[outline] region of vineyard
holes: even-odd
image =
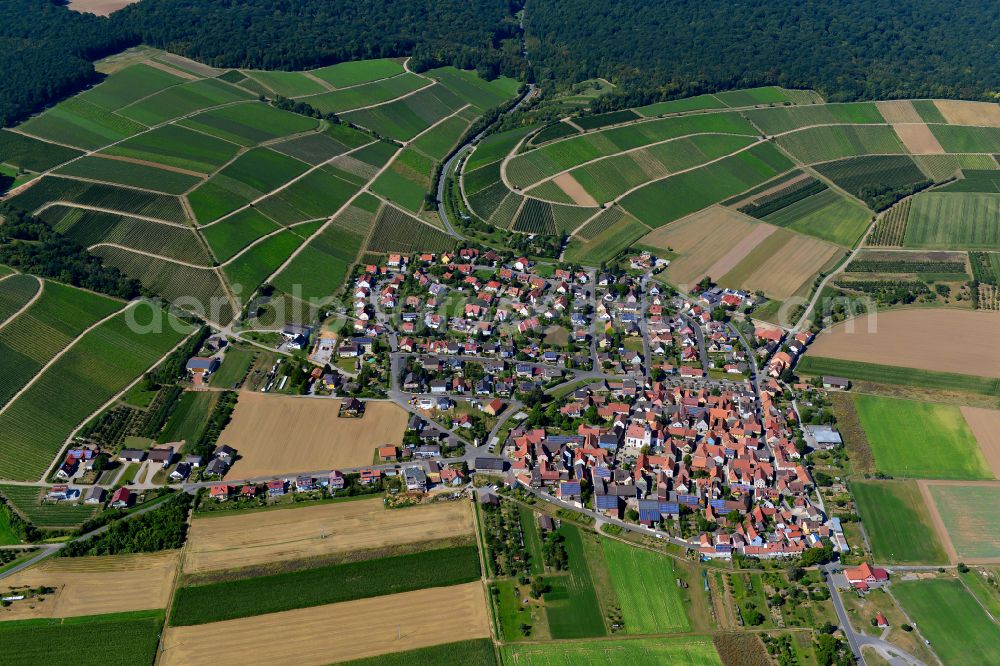
[[[4,404],[34,377],[43,366],[91,325],[122,307],[120,303],[96,294],[47,280],[42,294],[32,305],[0,330],[0,405]],[[5,286],[14,277],[0,283]]]
[[[4,278],[0,283],[0,323],[5,321],[30,301],[41,287],[40,281],[32,275],[17,274]]]
[[[911,199],[905,199],[885,212],[879,220],[874,230],[868,240],[868,245],[878,247],[895,247],[902,246],[911,204]]]
[[[112,185],[74,180],[66,178],[46,176],[23,193],[11,199],[11,204],[28,211],[34,211],[53,201],[67,202],[130,213],[182,224],[186,219],[180,200],[176,197]]]
[[[33,486],[0,485],[0,495],[8,502],[31,523],[39,528],[70,528],[78,526],[93,516],[97,510],[97,506],[63,502],[43,501],[44,489]]]
[[[165,321],[162,333],[134,333],[128,325],[128,318],[124,312],[107,321],[80,338],[27,389],[0,414],[0,474],[4,478],[19,480],[36,480],[45,472],[73,429],[182,340],[191,329],[171,316]]]
[[[852,156],[875,154],[899,154],[907,152],[890,126],[878,126],[864,125],[856,126],[832,126],[812,127],[777,137],[778,144],[803,163],[810,164],[829,161]]]
[[[780,190],[760,197],[750,203],[739,208],[738,211],[759,219],[763,219],[769,215],[804,199],[827,189],[827,185],[821,181],[814,179],[804,179],[795,182]]]
[[[534,199],[529,198],[525,202],[513,225],[511,230],[532,234],[555,234],[556,230],[551,204]]]
[[[173,195],[182,195],[202,181],[200,177],[187,173],[158,168],[157,167],[98,156],[88,156],[59,168],[55,173],[59,175],[74,176],[105,181],[110,183],[152,190]]]
[[[860,196],[866,188],[886,187],[891,189],[928,181],[926,177],[910,157],[902,155],[886,156],[873,155],[846,159],[816,166],[817,171],[851,194],[864,198]]]
[[[1000,284],[1000,253],[970,252],[969,255],[974,280],[981,284],[996,285]]]
[[[867,273],[942,273],[965,274],[965,262],[957,261],[937,261],[894,259],[856,259],[846,267],[845,272]]]
[[[413,217],[389,204],[384,204],[376,219],[374,229],[367,248],[369,252],[382,253],[396,252],[410,254],[420,251],[438,253],[452,250],[456,244],[454,239],[436,228]]]
[[[0,128],[0,162],[36,171],[43,171],[80,156],[82,152],[63,146],[49,143]]]
[[[886,122],[876,105],[870,102],[861,103],[793,106],[751,110],[746,113],[751,121],[766,134],[771,135],[779,134],[809,126],[843,124],[881,124]]]

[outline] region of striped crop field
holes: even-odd
[[[0,414],[0,477],[18,480],[33,480],[41,477],[72,431],[107,401],[145,371],[192,331],[192,327],[152,306],[138,304],[132,307],[144,309],[147,317],[154,311],[162,314],[163,328],[161,332],[134,332],[129,325],[129,313],[124,311],[82,336],[43,372],[36,381]]]
[[[902,244],[907,247],[934,249],[1000,249],[1000,195],[983,193],[924,192],[913,198]]]
[[[50,360],[60,351],[66,347],[88,327],[122,307],[122,303],[91,292],[47,280],[38,299],[0,330],[0,406],[4,405]],[[1,291],[14,278],[10,278],[0,283]]]

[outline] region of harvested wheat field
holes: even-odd
[[[34,618],[68,617],[164,608],[168,605],[177,569],[179,550],[151,554],[123,555],[72,558],[50,558],[35,566],[0,581],[0,592],[5,593],[12,588],[44,586],[58,588],[54,594],[44,596],[44,601],[25,600],[0,609],[0,620],[16,620]]]
[[[559,175],[553,178],[553,182],[577,204],[579,205],[596,207],[600,204],[595,200],[571,174],[567,172]]]
[[[951,100],[937,100],[933,102],[949,124],[972,125],[996,127],[1000,127],[1000,106],[994,103]]]
[[[350,660],[451,642],[487,637],[490,631],[484,591],[480,581],[454,586],[429,589],[201,625],[168,628],[163,636],[160,666],[183,665],[239,666],[250,663],[288,663],[293,660],[300,666],[320,666],[333,661]]]
[[[741,261],[725,274],[714,277],[720,285],[752,291],[762,290],[768,297],[779,300],[785,300],[792,296],[806,292],[816,274],[835,257],[841,253],[842,249],[831,243],[783,229],[778,229],[753,248]]]
[[[961,412],[975,437],[984,456],[994,476],[1000,479],[1000,410],[961,406]]]
[[[240,457],[229,472],[229,479],[249,479],[301,472],[360,467],[371,464],[375,447],[401,444],[408,414],[395,403],[369,401],[363,418],[338,418],[339,400],[270,395],[253,392],[242,392],[232,419],[219,438],[219,443],[236,448]]]
[[[817,356],[935,371],[993,377],[1000,377],[1000,347],[992,343],[1000,326],[1000,314],[991,312],[949,309],[911,309],[882,312],[843,322],[821,333],[813,344],[810,353]]]
[[[944,154],[944,150],[927,125],[922,123],[900,124],[893,125],[893,129],[901,141],[911,153],[918,155],[925,154]]]
[[[922,123],[923,120],[910,101],[906,100],[896,100],[892,101],[880,101],[876,102],[876,106],[883,117],[886,121],[893,124],[898,123]]]
[[[138,1],[139,0],[70,0],[69,4],[69,8],[76,11],[94,14],[100,16],[106,16],[126,6]]]
[[[401,509],[386,509],[380,498],[236,515],[220,515],[192,520],[184,561],[184,572],[191,573],[251,566],[286,560],[305,558],[472,534],[473,528],[470,506],[463,502],[442,502]]]
[[[756,237],[760,234],[759,229],[775,229],[770,225],[758,224],[750,218],[727,208],[713,206],[655,230],[641,239],[639,243],[664,250],[669,249],[680,255],[672,260],[665,273],[666,280],[676,285],[693,284],[706,275],[717,277],[711,270],[719,262],[728,256],[737,255],[741,258],[752,249],[753,245],[748,247],[747,239]]]

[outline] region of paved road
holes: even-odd
[[[927,666],[924,662],[905,652],[896,646],[879,638],[855,632],[845,608],[837,584],[841,580],[845,586],[846,582],[842,574],[833,573],[838,567],[831,563],[822,567],[826,574],[827,586],[838,617],[840,628],[844,633],[853,654],[860,664],[865,664],[862,648],[868,646],[872,647],[893,666]]]

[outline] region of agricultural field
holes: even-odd
[[[473,73],[446,66],[420,75],[406,72],[400,59],[347,62],[308,72],[221,71],[148,49],[139,49],[108,70],[107,78],[91,89],[61,103],[17,128],[26,134],[0,131],[0,161],[5,169],[51,170],[10,200],[24,210],[44,212],[47,221],[159,295],[223,326],[231,321],[241,301],[230,283],[241,282],[244,296],[277,269],[308,233],[276,235],[247,251],[248,246],[281,227],[330,219],[374,180],[377,172],[399,152],[395,145],[339,123],[281,110],[258,98],[279,95],[308,103],[318,110],[342,112],[367,129],[414,142],[372,187],[412,212],[420,212],[436,165],[482,112],[515,96],[520,84],[507,78],[485,81]],[[328,242],[338,229],[312,243],[282,279],[305,285],[305,296],[325,297],[341,287],[352,262],[362,251],[370,222],[361,229],[349,220],[350,242],[344,247]],[[376,252],[416,249],[449,249],[454,243],[431,225],[413,226],[414,220],[399,218],[375,235]],[[220,303],[212,312],[207,305],[213,298]],[[329,260],[330,270],[315,270]],[[47,211],[57,201],[67,204]]]
[[[439,503],[403,509],[386,509],[379,497],[354,501],[231,515],[222,514],[196,518],[192,523],[184,559],[184,573],[198,573],[238,567],[265,565],[290,560],[384,548],[404,543],[415,543],[471,535],[473,531],[472,516],[467,503]]]
[[[204,624],[289,610],[423,589],[468,583],[481,577],[479,554],[476,545],[464,545],[311,567],[267,575],[224,580],[180,587],[175,592],[169,621],[172,626]]]
[[[241,456],[231,471],[235,478],[253,478],[301,471],[359,467],[370,463],[376,446],[399,445],[408,419],[406,412],[396,405],[388,402],[368,402],[363,418],[338,418],[338,400],[311,400],[299,397],[244,393],[240,397],[232,419],[219,439],[236,448]]]
[[[964,374],[931,371],[904,367],[837,359],[809,354],[801,359],[796,367],[799,373],[811,376],[832,375],[848,377],[853,380],[882,384],[927,388],[991,396],[1000,396],[1000,379]]]
[[[677,583],[678,578],[672,559],[613,540],[603,539],[602,544],[616,594],[621,605],[626,632],[636,634],[668,633],[689,631],[691,626],[685,611],[680,589]]]
[[[97,511],[96,506],[65,502],[43,501],[43,493],[41,488],[33,486],[0,485],[0,494],[30,522],[39,528],[45,529],[52,528],[72,528],[78,526],[95,515]]]
[[[3,579],[0,589],[51,587],[55,592],[45,596],[43,600],[16,602],[0,609],[0,622],[33,618],[60,618],[165,608],[170,600],[179,557],[178,550],[149,554],[101,556],[81,558],[50,558],[37,565]]]
[[[528,645],[509,644],[501,648],[506,663],[518,666],[613,666],[624,664],[639,666],[655,666],[661,664],[670,664],[674,666],[699,666],[722,665],[721,661],[710,637],[694,636],[671,638],[654,638],[627,640],[611,640],[540,643]]]
[[[564,543],[569,563],[569,573],[565,576],[554,576],[546,579],[551,589],[544,594],[546,615],[552,639],[566,639],[602,636],[607,632],[595,589],[590,565],[582,536],[578,528],[565,523],[559,530],[565,539]]]
[[[5,648],[4,663],[13,666],[30,666],[41,663],[51,663],[55,654],[73,654],[73,663],[78,666],[132,666],[136,664],[152,664],[155,658],[163,621],[163,611],[122,613],[53,620],[32,620],[0,622],[0,642]],[[100,649],[80,649],[84,645],[100,646]]]
[[[843,322],[821,333],[811,347],[807,358],[823,357],[938,372],[1000,378],[1000,352],[987,345],[982,345],[981,341],[991,335],[1000,320],[996,313],[962,310],[938,310],[916,309],[879,312],[875,321],[864,318]],[[977,349],[976,355],[967,354],[966,349]]]
[[[1000,194],[927,192],[914,197],[909,212],[903,243],[906,247],[936,249],[1000,249]]]
[[[985,664],[1000,661],[1000,629],[958,579],[939,578],[927,580],[897,582],[892,587],[893,594],[924,637],[930,641],[931,647],[944,663],[957,666]]]
[[[576,261],[589,265],[596,265],[609,260],[624,250],[637,240],[649,232],[650,228],[642,224],[617,207],[610,207],[583,226],[567,247],[564,258],[568,261]]]
[[[777,229],[758,242],[752,249],[727,272],[713,277],[721,285],[752,291],[760,290],[773,299],[784,300],[794,295],[801,295],[811,287],[814,277],[842,254],[842,248],[831,243],[783,229]]]
[[[219,664],[222,659],[233,659],[242,663],[261,661],[279,661],[294,653],[296,662],[305,666],[322,666],[329,663],[332,655],[337,659],[356,659],[450,642],[488,637],[490,633],[489,615],[482,584],[477,580],[466,584],[427,589],[188,627],[171,627],[164,633],[161,661],[165,666],[175,665]]]
[[[44,372],[17,397],[0,411],[0,448],[6,452],[0,460],[0,477],[18,480],[36,480],[47,469],[71,432],[89,416],[172,349],[193,329],[170,315],[162,314],[165,324],[161,333],[136,334],[127,325],[126,311],[109,319],[79,338],[46,366]],[[156,313],[161,311],[154,306],[136,303],[133,307]]]
[[[0,282],[0,323],[4,323],[23,308],[30,304],[42,288],[42,281],[31,275],[19,274],[5,276]]]
[[[947,564],[948,558],[936,535],[930,514],[916,481],[903,481],[856,481],[851,484],[851,491],[858,505],[858,511],[864,522],[865,530],[871,543],[874,560],[881,564]]]
[[[420,251],[440,253],[451,250],[455,247],[455,239],[437,228],[389,204],[385,204],[381,207],[367,246],[368,251],[374,253],[391,253],[395,252],[408,254]]]
[[[856,409],[874,455],[878,470],[893,477],[940,479],[993,479],[992,474],[982,453],[958,406],[920,402],[857,393],[854,398]]]
[[[206,427],[208,418],[218,401],[220,393],[214,392],[187,391],[181,397],[176,407],[158,437],[159,442],[185,442],[192,445],[197,441]]]
[[[832,189],[827,189],[782,208],[761,218],[765,222],[805,234],[843,246],[850,247],[856,244],[870,223],[871,215],[865,206],[844,196]]]
[[[940,518],[937,526],[942,538],[947,538],[958,561],[970,563],[1000,563],[1000,527],[996,523],[994,510],[1000,500],[1000,486],[992,483],[963,484],[940,482],[927,482],[926,489]]]

